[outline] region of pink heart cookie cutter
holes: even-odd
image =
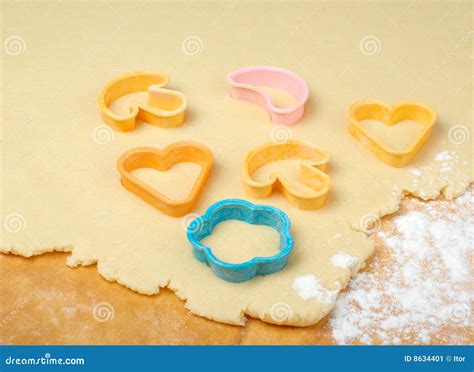
[[[263,66],[254,66],[252,67],[247,67],[236,70],[229,74],[227,79],[232,88],[231,93],[232,98],[250,102],[258,105],[267,110],[273,123],[279,125],[290,125],[294,124],[300,120],[304,113],[304,107],[309,95],[309,90],[307,84],[301,77],[290,71],[275,67]],[[271,96],[259,86],[283,89],[299,101],[293,106],[286,108],[278,108],[273,105]]]

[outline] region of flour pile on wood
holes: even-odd
[[[413,198],[407,201],[415,206],[416,210],[403,214],[399,213],[385,223],[393,225],[393,233],[378,232],[376,239],[381,239],[383,243],[369,267],[352,279],[347,290],[341,293],[329,322],[333,330],[333,336],[339,344],[351,344],[355,343],[370,344],[403,344],[407,343],[422,344],[445,342],[449,344],[463,344],[469,342],[468,336],[456,331],[472,326],[471,303],[473,299],[472,276],[474,249],[474,226],[473,222],[474,198],[472,190],[452,202],[438,201],[426,203]]]

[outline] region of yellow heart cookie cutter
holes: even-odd
[[[170,145],[161,150],[153,147],[139,147],[131,149],[122,154],[117,162],[117,168],[121,176],[122,185],[129,191],[133,193],[149,204],[170,216],[178,217],[186,214],[191,210],[195,203],[208,178],[213,160],[213,155],[211,150],[202,144],[194,142],[177,142]],[[175,164],[181,162],[190,162],[198,164],[202,167],[199,175],[189,195],[183,200],[178,201],[170,199],[131,174],[131,171],[140,168],[151,168],[160,171],[167,171]]]
[[[105,85],[98,97],[98,104],[101,111],[104,122],[109,125],[120,131],[127,132],[136,128],[136,120],[140,119],[157,126],[165,128],[177,127],[183,124],[187,101],[185,95],[178,91],[161,88],[169,82],[169,77],[164,74],[144,72],[134,72],[116,78]],[[111,111],[109,107],[112,101],[122,96],[135,92],[148,91],[148,104],[135,104],[130,107],[130,113],[127,115],[118,115]]]
[[[391,166],[398,167],[402,167],[408,164],[429,138],[437,118],[436,112],[431,108],[421,103],[409,101],[390,106],[382,102],[370,101],[363,100],[354,103],[349,107],[347,111],[349,123],[349,130],[353,137],[360,141],[380,159]],[[387,125],[391,126],[403,120],[417,121],[423,124],[423,129],[410,146],[405,151],[396,151],[389,147],[376,136],[364,128],[360,122],[364,120],[375,120],[380,121]]]
[[[329,152],[311,144],[294,140],[279,144],[273,143],[268,143],[256,148],[248,153],[244,161],[242,169],[242,173],[246,192],[251,196],[257,198],[266,198],[270,196],[273,190],[279,190],[292,205],[304,210],[312,210],[320,208],[325,204],[328,193],[331,187],[331,178],[324,172],[329,159]],[[280,160],[290,159],[296,157],[301,159],[300,172],[298,176],[298,180],[315,191],[309,192],[302,192],[297,190],[278,172],[272,173],[269,180],[264,182],[255,181],[251,175],[259,168],[268,163]]]

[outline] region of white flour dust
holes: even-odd
[[[434,190],[434,180],[430,177],[422,177],[425,175],[435,172],[440,174],[439,180],[443,182],[445,185],[449,186],[453,184],[452,180],[453,174],[459,166],[468,167],[470,166],[466,160],[461,160],[460,156],[455,151],[441,151],[435,155],[433,162],[418,168],[411,168],[410,172],[415,176],[412,181],[412,189],[415,191],[414,194],[419,197],[426,200],[436,197],[438,195],[432,193],[428,194],[424,192],[422,186],[426,186],[430,189]],[[464,187],[469,186],[462,181],[459,186]]]
[[[427,203],[414,199],[408,201],[416,207],[415,211],[397,215],[384,222],[393,228],[393,233],[378,232],[378,238],[383,242],[369,268],[354,277],[346,291],[342,292],[329,321],[334,339],[340,344],[424,344],[433,343],[464,344],[470,342],[466,329],[472,328],[472,308],[473,294],[472,277],[474,250],[474,197],[471,189],[453,202],[435,201]],[[439,158],[444,160],[450,154],[440,154]]]
[[[359,259],[346,253],[342,252],[338,252],[338,253],[334,255],[331,259],[331,262],[333,266],[347,269],[354,273],[358,270],[360,263]]]
[[[341,286],[339,282],[336,282],[337,290],[330,290],[324,287],[320,281],[316,276],[312,274],[307,275],[301,276],[294,279],[292,286],[297,292],[299,296],[305,300],[314,299],[322,303],[329,304],[333,304],[335,301],[340,290]]]

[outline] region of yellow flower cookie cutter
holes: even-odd
[[[117,162],[117,168],[121,176],[122,185],[129,191],[133,193],[148,203],[167,215],[177,217],[185,215],[191,210],[195,203],[209,176],[213,160],[213,155],[211,150],[202,144],[194,142],[178,142],[169,145],[163,149],[159,149],[151,147],[141,147],[130,149],[120,156]],[[183,200],[178,201],[170,199],[131,174],[131,171],[140,168],[151,168],[160,171],[167,171],[175,164],[182,162],[194,162],[202,167],[199,175],[189,195]]]
[[[140,119],[154,125],[165,128],[177,127],[183,124],[187,101],[185,95],[178,91],[161,88],[169,82],[169,77],[165,74],[145,72],[134,72],[116,78],[105,85],[98,97],[98,104],[101,111],[104,122],[109,125],[120,131],[127,132],[136,128],[136,120]],[[132,93],[140,92],[143,91],[148,91],[148,104],[135,104],[130,107],[130,113],[127,115],[118,115],[111,111],[109,107],[112,101],[122,96]]]
[[[279,190],[292,205],[304,210],[312,210],[320,208],[324,205],[329,191],[331,187],[331,178],[324,172],[329,159],[329,152],[311,144],[295,140],[291,140],[285,143],[268,143],[258,147],[248,153],[244,161],[242,169],[242,173],[246,192],[251,196],[257,198],[266,198],[270,196],[273,190]],[[253,179],[252,174],[258,169],[264,165],[279,160],[291,159],[292,158],[301,158],[300,171],[297,179],[314,191],[308,192],[301,192],[291,185],[278,171],[271,174],[269,180],[261,182]]]
[[[398,167],[402,167],[408,164],[429,138],[437,118],[436,112],[431,108],[421,103],[409,101],[390,106],[382,102],[370,101],[363,100],[354,103],[348,109],[349,131],[356,139],[364,144],[369,149],[380,159],[391,166]],[[378,138],[363,127],[360,122],[364,120],[375,120],[380,121],[389,126],[395,125],[399,122],[405,120],[416,121],[423,124],[423,129],[410,146],[406,149],[402,151],[397,151],[392,149]]]

